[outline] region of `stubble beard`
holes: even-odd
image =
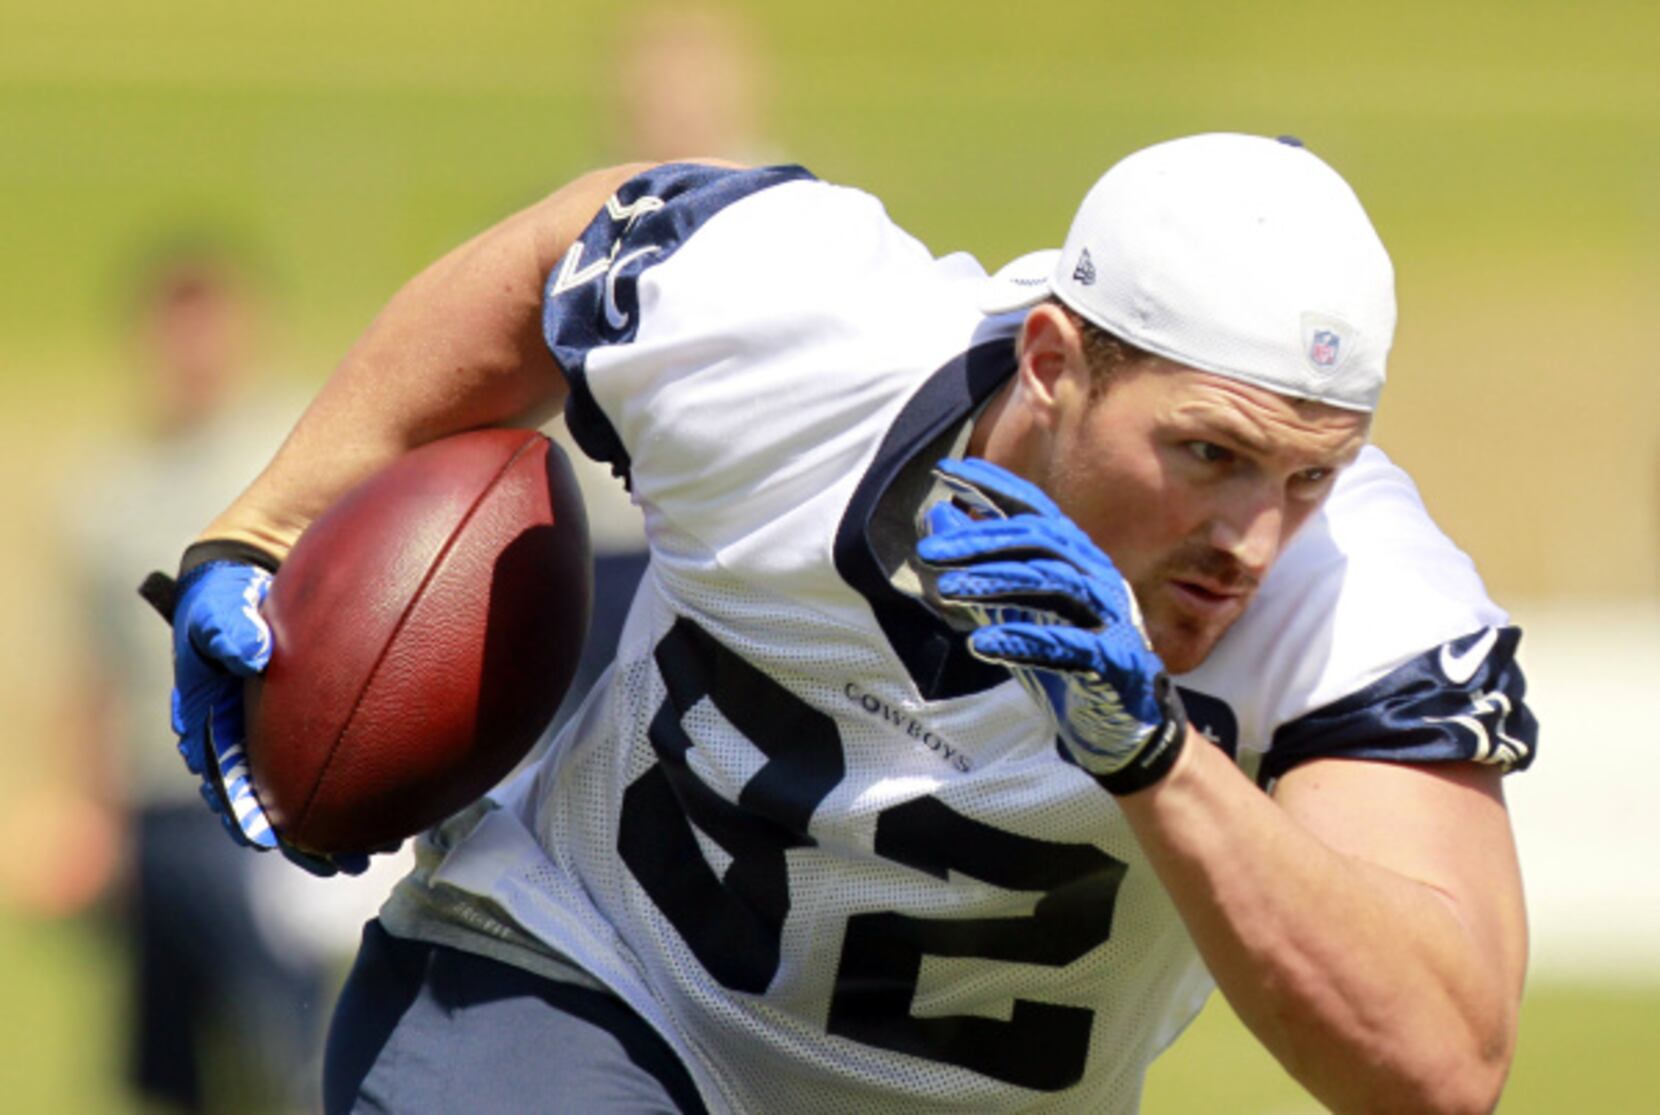
[[[1187,543],[1162,559],[1151,570],[1130,583],[1141,609],[1149,642],[1171,674],[1183,674],[1201,666],[1222,638],[1242,616],[1258,586],[1258,580],[1245,572],[1232,556],[1201,543]],[[1242,594],[1241,607],[1228,618],[1217,620],[1185,613],[1171,596],[1171,582],[1193,578]]]

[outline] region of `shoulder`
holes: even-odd
[[[684,254],[699,257],[699,263],[739,275],[753,274],[757,264],[796,265],[805,275],[857,261],[893,266],[906,255],[928,257],[924,248],[892,222],[879,199],[859,189],[827,183],[797,164],[747,168],[696,163],[673,163],[649,167],[620,184],[550,274],[547,292],[550,307],[568,293],[582,290],[602,277],[615,281],[661,269]],[[872,259],[872,245],[882,245],[882,259]]]
[[[977,281],[984,273],[966,256],[935,260],[926,247],[894,223],[879,200],[862,190],[825,183],[800,166],[741,168],[682,163],[649,167],[621,184],[550,272],[544,292],[543,329],[548,346],[569,377],[581,377],[593,352],[646,340],[679,344],[743,337],[749,345],[810,342],[842,336],[853,324],[868,332],[896,326],[905,315],[921,319],[943,299],[963,298],[960,282]]]
[[[721,537],[850,473],[882,435],[886,421],[933,371],[968,348],[985,324],[975,299],[985,271],[967,255],[939,259],[891,220],[877,198],[857,189],[825,183],[798,166],[737,170],[688,163],[649,168],[621,185],[547,280],[543,319],[545,338],[571,386],[565,419],[580,449],[629,477],[649,524],[673,523],[705,540]]]

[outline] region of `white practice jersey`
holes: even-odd
[[[1208,991],[1192,944],[1110,795],[1059,753],[1053,721],[1004,670],[972,658],[960,633],[906,587],[903,565],[932,464],[1012,372],[1014,318],[984,318],[976,308],[985,272],[966,255],[936,259],[864,193],[819,182],[797,167],[740,171],[671,164],[624,185],[548,280],[545,336],[573,386],[566,417],[578,444],[628,478],[653,554],[612,669],[537,768],[449,850],[432,881],[478,898],[614,991],[673,1044],[714,1110],[807,1113],[1136,1109],[1145,1068]],[[1258,600],[1204,668],[1179,680],[1194,722],[1264,783],[1302,759],[1327,755],[1525,765],[1534,739],[1509,628],[1465,557],[1431,525],[1408,479],[1369,449],[1263,586]]]

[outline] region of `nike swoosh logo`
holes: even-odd
[[[1455,653],[1451,644],[1442,646],[1439,656],[1439,666],[1446,678],[1454,684],[1462,684],[1469,681],[1490,653],[1498,637],[1498,629],[1489,627],[1478,640],[1464,651]]]

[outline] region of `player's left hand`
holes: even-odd
[[[1155,782],[1170,770],[1185,740],[1186,718],[1171,680],[1147,639],[1132,591],[1107,555],[1036,486],[987,461],[973,459],[941,461],[934,471],[954,495],[926,509],[927,536],[918,543],[919,558],[941,572],[936,589],[943,600],[966,607],[979,625],[968,640],[975,656],[1007,666],[1038,701],[1052,710],[1061,740],[1071,758],[1115,794],[1129,793]]]
[[[246,679],[263,671],[270,660],[273,637],[259,609],[273,581],[270,571],[248,562],[228,559],[208,560],[190,567],[187,555],[186,569],[176,583],[164,574],[150,574],[140,592],[172,624],[175,682],[171,697],[171,724],[188,771],[201,779],[200,793],[235,842],[263,851],[279,850],[291,861],[315,875],[358,874],[368,867],[368,854],[318,856],[293,847],[281,839],[255,795],[246,758],[243,690]]]

